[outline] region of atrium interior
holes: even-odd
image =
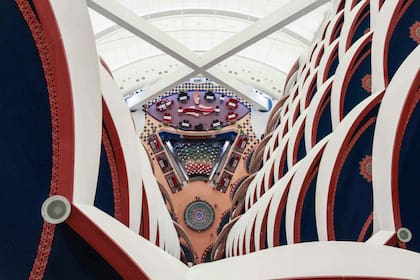
[[[0,113],[5,133],[0,143],[1,175],[4,190],[0,205],[5,218],[0,273],[0,279],[373,279],[420,279],[420,74],[420,0],[158,0],[5,0],[0,3],[1,50],[3,95]]]

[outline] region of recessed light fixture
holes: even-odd
[[[410,230],[407,228],[403,227],[399,229],[398,228],[397,235],[398,240],[399,240],[406,243],[407,242],[409,242],[412,238],[412,234]]]
[[[54,195],[45,200],[41,207],[41,214],[44,220],[52,224],[58,224],[63,222],[70,216],[71,210],[71,206],[69,201],[64,196],[58,195]]]

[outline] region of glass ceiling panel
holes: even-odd
[[[141,1],[137,0],[119,0],[120,3],[130,9],[135,11],[141,15],[145,15],[150,13],[154,13],[163,11],[181,9],[205,9],[222,10],[245,13],[257,17],[262,17],[270,13],[274,10],[277,9],[283,5],[288,3],[293,0],[280,0],[276,1],[264,0],[260,1],[250,0],[176,0],[165,0],[155,1],[145,0]]]
[[[227,30],[234,33],[240,32],[242,30],[246,27],[249,26],[250,22],[246,22],[235,19],[231,19],[226,17],[221,17],[209,15],[195,15],[188,15],[184,16],[173,16],[168,18],[156,19],[149,21],[154,25],[164,31],[170,31],[183,29],[184,30]]]
[[[213,16],[193,16],[189,15],[184,17],[178,16],[172,16],[167,18],[151,20],[150,22],[157,27],[165,32],[169,35],[183,44],[191,50],[196,51],[206,51],[216,46],[240,31],[249,26],[249,22],[240,21],[223,17]]]

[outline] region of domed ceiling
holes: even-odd
[[[314,36],[330,10],[330,1],[254,0],[173,0],[153,1],[121,0],[115,1],[89,0],[90,13],[98,51],[111,70],[123,94],[127,95],[139,89],[145,89],[144,97],[129,106],[135,106],[146,98],[151,97],[193,77],[204,76],[230,89],[239,92],[258,105],[264,104],[252,88],[258,89],[276,99],[281,97],[286,76],[300,55],[307,52]]]

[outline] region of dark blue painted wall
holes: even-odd
[[[371,61],[370,48],[371,46],[369,42],[361,51],[359,58],[364,54],[368,54],[361,62],[355,70],[349,81],[348,86],[345,91],[344,96],[343,109],[342,107],[343,112],[343,116],[345,116],[358,104],[370,95],[371,93],[365,90],[362,86],[362,78],[366,75],[371,74]]]
[[[103,143],[101,146],[101,152],[98,181],[96,194],[95,198],[94,205],[111,216],[114,216],[114,197],[112,180],[109,163],[105,150]]]
[[[416,21],[420,23],[420,1],[414,0],[407,9],[400,19],[395,28],[389,43],[389,47],[387,56],[388,60],[388,71],[389,79],[390,81],[401,64],[405,59],[418,45],[410,36],[410,28]]]
[[[83,280],[100,279],[113,280],[122,279],[119,275],[103,258],[74,231],[70,227],[65,224],[61,224],[56,226],[56,231],[50,257],[44,277],[47,280],[53,280],[57,279],[64,280]]]
[[[375,122],[373,122],[359,137],[345,159],[344,164],[339,175],[336,191],[334,209],[334,227],[336,240],[344,240],[355,241],[357,240],[366,220],[373,210],[373,196],[372,183],[367,181],[360,173],[360,163],[366,155],[371,156],[372,152],[373,137]],[[361,121],[360,127],[368,120],[376,115],[379,106],[376,106],[365,119]],[[356,128],[355,133],[359,131],[359,128]]]
[[[39,54],[29,29],[15,2],[11,0],[0,1],[0,62],[1,60],[0,74],[2,85],[0,92],[0,124],[3,130],[0,146],[0,173],[1,187],[3,192],[0,196],[0,210],[2,214],[2,229],[0,235],[3,241],[0,246],[0,279],[28,279],[38,248],[43,222],[40,212],[43,201],[48,198],[50,186],[52,162],[52,142],[49,100],[47,89]],[[57,225],[50,256],[44,279],[120,279],[117,273],[85,242],[65,224]],[[104,163],[100,172],[102,178],[109,178],[109,170]],[[99,189],[108,184],[109,179],[105,185],[101,179]],[[108,200],[99,195],[98,200]]]
[[[0,74],[2,85],[0,92],[0,124],[3,131],[0,143],[0,178],[2,193],[0,197],[0,210],[2,214],[2,220],[0,266],[0,279],[23,279],[28,278],[37,250],[43,222],[40,213],[41,204],[48,197],[51,177],[51,128],[49,100],[42,68],[37,50],[31,34],[14,1],[0,1],[0,58],[1,63]]]
[[[407,125],[403,139],[399,161],[398,178],[399,187],[398,191],[401,216],[402,226],[407,228],[411,231],[413,236],[411,241],[407,243],[407,248],[415,251],[420,252],[420,178],[419,174],[420,162],[420,103],[418,103]]]
[[[316,143],[317,143],[330,133],[331,133],[332,129],[331,113],[330,102],[330,93],[331,95],[330,91],[326,98],[325,104],[326,102],[327,104],[325,108],[321,113],[320,119],[319,120],[318,127],[314,128],[315,130],[316,128]]]
[[[317,171],[310,183],[304,199],[304,201],[302,209],[300,231],[301,242],[318,241],[318,236],[316,223],[315,206],[315,200],[316,184],[318,173]]]

